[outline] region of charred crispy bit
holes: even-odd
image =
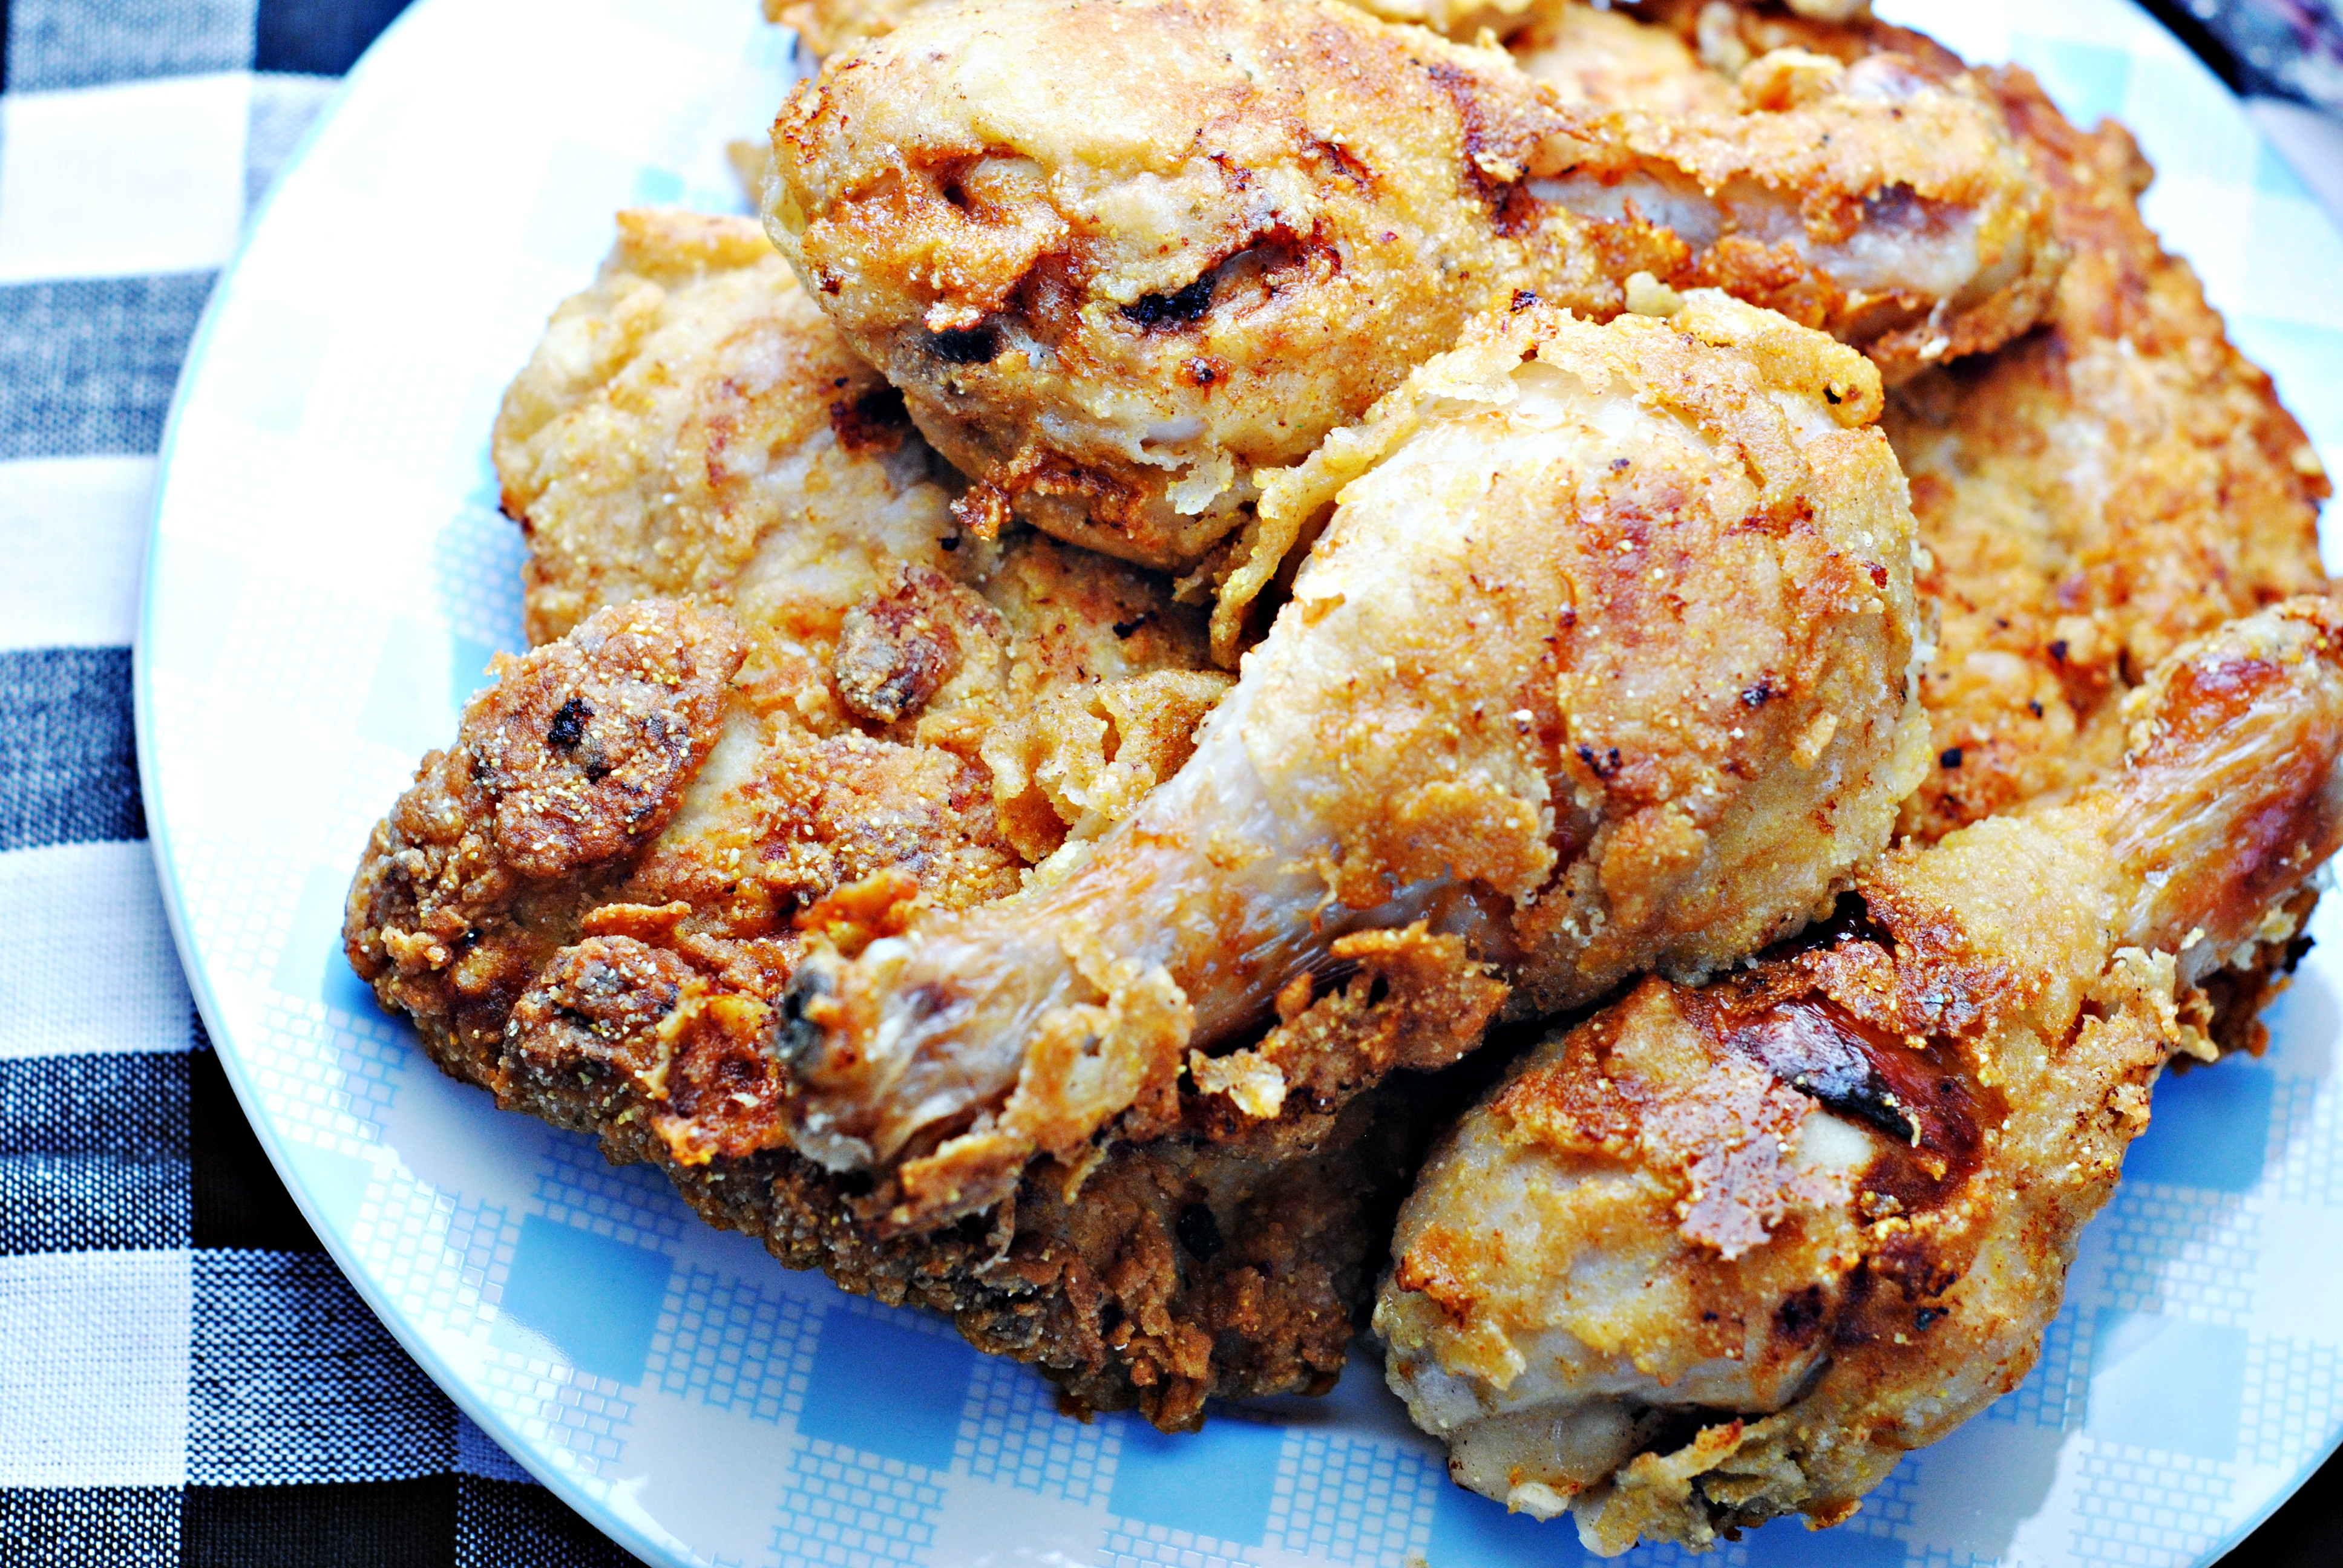
[[[1402,1214],[1374,1322],[1389,1346],[1388,1376],[1422,1425],[1447,1439],[1457,1480],[1544,1518],[1571,1510],[1588,1547],[1609,1555],[1644,1538],[1708,1547],[1719,1533],[1793,1512],[1835,1524],[1910,1450],[1935,1441],[2022,1380],[2056,1312],[2081,1226],[2107,1200],[2167,1060],[2215,1055],[2202,980],[2254,949],[2291,938],[2308,878],[2343,841],[2343,617],[2318,597],[2258,612],[2171,654],[2127,704],[2132,744],[2117,770],[2066,803],[1996,817],[1925,846],[1899,845],[1862,874],[1838,920],[1704,989],[1647,979],[1628,998],[1528,1054],[1433,1154]]]
[[[471,1077],[502,1036],[505,1016],[539,963],[572,938],[587,907],[622,882],[635,857],[668,826],[719,735],[728,684],[745,655],[744,638],[729,617],[671,602],[612,608],[589,619],[570,640],[517,659],[500,658],[495,683],[468,702],[457,745],[426,756],[413,786],[376,829],[349,895],[344,935],[351,962],[386,1006],[412,1015],[444,1067]]]
[[[886,588],[858,604],[845,618],[834,665],[835,678],[844,705],[858,717],[884,726],[918,714],[972,655],[987,656],[1004,636],[1001,618],[984,601],[928,568],[906,566]]]
[[[910,13],[895,30],[835,55],[776,121],[768,227],[845,338],[902,389],[912,419],[976,483],[959,507],[973,533],[996,529],[1011,512],[1065,539],[1216,581],[1264,473],[1296,463],[1456,337],[1468,318],[1526,295],[1603,319],[1674,287],[1719,284],[1865,347],[1893,375],[1997,343],[2031,325],[2058,269],[2042,193],[1992,103],[1965,75],[1940,80],[1886,63],[1781,62],[1753,77],[1747,101],[1672,112],[1557,97],[1495,51],[1466,47],[1328,0],[973,0]]]
[[[1420,921],[1449,941],[1444,969],[1505,985],[1517,1015],[1585,1003],[1644,966],[1698,975],[1800,925],[1876,846],[1921,759],[1908,681],[1916,633],[1902,487],[1870,418],[1879,382],[1864,358],[1824,336],[1707,292],[1664,322],[1635,316],[1596,327],[1544,306],[1491,321],[1299,472],[1279,516],[1327,519],[1281,614],[1179,769],[1109,832],[1071,848],[1021,895],[846,949],[810,945],[798,980],[797,1149],[830,1168],[900,1185],[900,1223],[932,1225],[994,1202],[1038,1152],[1073,1161],[1103,1127],[1149,1126],[1184,1065],[1234,1049],[1272,1016]],[[1283,1045],[1196,1070],[1239,1104],[1280,1105]],[[1498,999],[1473,1003],[1462,1052]],[[1776,695],[1754,710],[1740,695],[1760,684]]]

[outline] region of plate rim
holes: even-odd
[[[348,1239],[325,1221],[321,1208],[285,1150],[281,1133],[252,1082],[188,927],[171,838],[156,741],[151,647],[161,574],[157,568],[164,505],[190,390],[210,349],[233,283],[294,172],[308,159],[319,139],[378,67],[385,44],[407,33],[424,12],[452,8],[456,0],[415,0],[391,20],[335,85],[284,159],[258,205],[246,216],[236,246],[217,273],[181,363],[157,449],[145,532],[132,658],[133,732],[148,845],[174,948],[194,1005],[244,1117],[308,1227],[374,1318],[458,1411],[491,1437],[505,1455],[615,1543],[654,1568],[692,1568],[698,1557],[685,1543],[658,1540],[580,1486],[577,1475],[546,1462],[521,1433],[388,1302],[369,1271],[359,1266]]]

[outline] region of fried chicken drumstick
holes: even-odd
[[[850,345],[903,392],[915,422],[976,484],[961,508],[981,530],[1014,512],[1058,537],[1161,568],[1191,570],[1242,524],[1261,472],[1298,462],[1488,309],[1532,296],[1599,319],[1620,313],[1637,273],[1671,286],[1715,285],[1861,345],[1895,375],[2003,342],[2036,319],[2058,270],[2042,194],[1992,104],[1964,78],[1935,81],[1895,63],[1785,56],[1755,72],[1733,110],[1676,114],[1558,100],[1506,59],[1327,0],[972,0],[913,15],[897,31],[832,58],[776,121],[766,217],[775,238]]]
[[[1798,926],[1875,848],[1920,762],[1906,676],[1916,631],[1902,482],[1870,419],[1879,382],[1861,356],[1780,317],[1709,292],[1663,321],[1630,316],[1600,328],[1544,306],[1484,323],[1302,470],[1335,506],[1280,617],[1177,774],[1061,874],[1019,897],[806,957],[786,1002],[795,1146],[834,1170],[894,1172],[907,1224],[984,1207],[1038,1151],[1072,1161],[1109,1121],[1170,1091],[1185,1064],[1212,1082],[1245,1073],[1257,1114],[1273,1114],[1282,1091],[1273,1062],[1218,1063],[1187,1053],[1231,1044],[1350,963],[1367,933],[1426,932],[1510,988],[1516,1016],[1584,1003],[1643,967],[1696,976]]]
[[[2129,750],[2117,773],[2071,800],[1965,827],[1930,848],[1899,847],[1864,872],[1843,917],[1787,951],[1702,989],[1655,980],[1534,1051],[1446,1138],[1403,1212],[1374,1323],[1390,1346],[1387,1373],[1420,1423],[1451,1442],[1451,1473],[1468,1486],[1545,1517],[1570,1507],[1591,1550],[1615,1554],[1643,1538],[1709,1545],[1717,1532],[1794,1512],[1834,1524],[1908,1451],[1936,1440],[2022,1380],[2057,1306],[2081,1226],[2109,1197],[2160,1069],[2173,1054],[2214,1055],[2197,981],[2244,948],[2289,935],[2308,904],[2304,881],[2343,839],[2343,618],[2326,598],[2303,598],[2236,622],[2167,659],[2127,704]]]

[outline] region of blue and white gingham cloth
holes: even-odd
[[[341,73],[403,0],[15,0],[5,6],[5,100],[0,100],[0,1563],[78,1568],[616,1564],[630,1560],[532,1482],[447,1402],[390,1338],[322,1251],[269,1167],[207,1046],[175,954],[149,857],[133,739],[130,648],[156,447],[189,335],[253,208]]]

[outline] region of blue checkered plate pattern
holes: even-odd
[[[196,334],[166,447],[136,674],[148,819],[190,984],[244,1104],[323,1241],[396,1336],[483,1429],[578,1509],[649,1562],[680,1564],[1080,1563],[1554,1565],[1581,1556],[1567,1525],[1542,1526],[1447,1484],[1438,1451],[1410,1430],[1365,1352],[1333,1397],[1221,1409],[1202,1435],[1166,1439],[1131,1417],[1066,1421],[1030,1370],[977,1356],[941,1321],[853,1299],[697,1221],[654,1172],[607,1166],[590,1141],[510,1114],[440,1076],[347,969],[337,950],[341,898],[365,836],[428,747],[444,742],[492,650],[519,648],[518,532],[498,515],[486,439],[499,393],[557,301],[588,280],[623,204],[739,207],[722,143],[761,127],[792,78],[790,41],[740,0],[423,0],[381,39],[284,179]],[[2166,1082],[2118,1197],[2089,1232],[2039,1365],[2024,1386],[1946,1442],[1908,1459],[1848,1525],[1819,1536],[1777,1523],[1722,1551],[1719,1564],[2199,1564],[2244,1536],[2343,1436],[2343,899],[2314,928],[2324,940],[2274,1016],[2271,1053]],[[2163,171],[2147,206],[2338,468],[2343,468],[2343,243],[2211,75],[2121,1],[1915,0],[1892,8],[1975,58],[2027,64],[2077,119],[2120,115]]]

